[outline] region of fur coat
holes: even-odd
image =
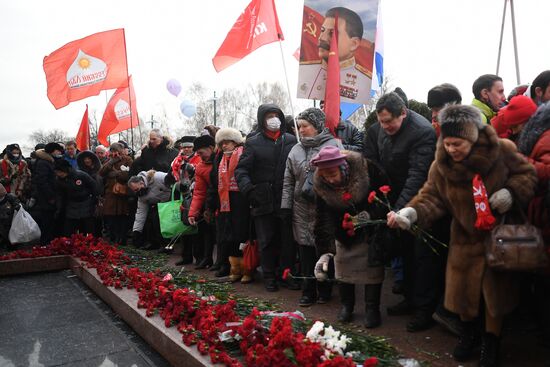
[[[473,198],[472,181],[475,174],[480,173],[487,190],[488,197],[500,189],[505,188],[511,191],[515,204],[525,207],[534,194],[537,182],[537,177],[533,166],[517,152],[515,145],[509,140],[499,139],[494,129],[489,125],[479,132],[479,139],[473,146],[469,156],[461,162],[454,162],[445,151],[442,139],[438,140],[435,160],[430,169],[427,182],[416,196],[406,205],[412,207],[417,211],[419,227],[427,228],[436,220],[447,214],[452,216],[450,240],[446,274],[445,307],[467,319],[477,316],[482,294],[489,313],[495,317],[501,316],[511,311],[516,305],[518,299],[515,274],[493,271],[485,265],[485,244],[490,236],[490,231],[478,231],[474,226],[476,215]],[[501,217],[494,211],[497,221]]]
[[[384,277],[384,268],[382,263],[372,264],[372,257],[381,255],[374,251],[381,242],[375,243],[377,238],[375,228],[370,226],[356,230],[354,236],[348,236],[342,225],[345,212],[354,215],[362,211],[367,211],[372,219],[386,218],[386,210],[378,204],[368,202],[369,192],[387,184],[387,178],[375,163],[366,160],[360,153],[344,151],[349,168],[349,177],[348,184],[340,189],[334,189],[321,179],[317,169],[314,176],[314,189],[317,196],[317,213],[314,227],[315,245],[318,254],[330,253],[335,254],[335,269],[336,279],[346,283],[359,284],[380,284]],[[349,193],[352,199],[348,201],[343,200],[343,193]]]

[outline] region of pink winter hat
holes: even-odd
[[[332,146],[328,146],[321,149],[317,155],[311,159],[311,164],[321,169],[341,166],[345,161],[345,155],[343,155],[337,147]]]

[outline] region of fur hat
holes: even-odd
[[[305,120],[315,127],[318,132],[322,132],[325,127],[325,122],[326,118],[325,114],[321,109],[315,108],[308,108],[303,111],[299,113],[296,119],[300,119]]]
[[[529,119],[537,110],[537,106],[529,96],[519,95],[513,98],[508,105],[500,109],[497,115],[491,120],[491,124],[495,129],[499,137],[507,138],[509,134],[508,130],[512,127],[526,123]]]
[[[218,146],[222,141],[232,141],[236,143],[237,145],[241,145],[244,141],[244,140],[241,133],[236,129],[232,128],[221,128],[221,129],[217,131],[215,138],[215,142]]]
[[[179,148],[186,147],[193,147],[193,141],[195,140],[195,136],[183,136],[182,138],[178,139],[175,143],[175,147]]]
[[[449,105],[439,113],[439,118],[442,138],[451,137],[455,137],[464,139],[474,143],[478,140],[479,134],[479,130],[483,129],[485,126],[481,118],[481,112],[474,107],[465,105]]]
[[[64,151],[63,147],[58,143],[52,142],[47,144],[46,144],[44,148],[44,151],[49,154],[53,153],[53,151],[58,150],[63,153]]]
[[[214,147],[215,146],[215,142],[214,138],[209,135],[204,135],[197,137],[193,142],[193,151],[197,152],[196,151],[202,148],[210,147]]]
[[[345,157],[340,151],[340,149],[334,146],[326,146],[320,150],[318,154],[311,159],[311,164],[321,169],[341,166],[345,161]]]
[[[71,164],[66,160],[62,158],[60,159],[55,160],[54,166],[54,170],[68,173],[72,168]]]
[[[460,92],[453,84],[445,83],[440,85],[436,86],[429,90],[427,100],[427,104],[429,108],[441,108],[450,103],[461,104],[462,98]]]

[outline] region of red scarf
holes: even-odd
[[[3,159],[1,164],[2,176],[9,180],[10,179],[12,174],[10,171],[7,160]],[[19,173],[19,177],[23,176],[24,170],[24,166],[22,161],[20,161],[18,165]],[[11,185],[12,183],[5,185],[6,192],[9,193],[11,192]]]
[[[472,183],[473,187],[473,197],[477,216],[475,224],[475,228],[479,230],[490,230],[494,227],[495,223],[495,218],[492,213],[490,208],[486,189],[480,175],[476,174],[473,179]]]
[[[235,181],[234,172],[236,167],[242,154],[243,147],[239,145],[230,156],[223,154],[218,170],[218,190],[220,202],[220,212],[230,212],[230,208],[229,191],[239,191]]]
[[[277,141],[281,134],[281,132],[282,131],[278,130],[274,132],[266,129],[265,131],[265,135],[270,139],[274,141]]]

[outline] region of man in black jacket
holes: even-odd
[[[275,274],[277,263],[277,253],[281,252],[280,268],[292,267],[294,259],[288,256],[288,247],[292,243],[290,218],[280,210],[281,202],[283,181],[287,158],[290,151],[297,141],[294,136],[285,132],[285,117],[281,109],[273,104],[263,104],[258,109],[257,117],[258,123],[257,133],[246,140],[244,150],[237,167],[235,173],[239,189],[247,198],[251,204],[251,214],[254,219],[255,228],[260,250],[260,256],[266,290],[273,291],[278,290]]]
[[[417,113],[406,108],[405,102],[397,93],[391,92],[381,97],[377,103],[376,107],[378,122],[374,124],[367,130],[363,152],[367,158],[380,164],[386,172],[391,182],[391,191],[389,195],[389,201],[395,211],[402,208],[415,196],[426,181],[429,168],[433,160],[436,146],[436,134],[429,121]],[[398,233],[400,246],[399,250],[404,261],[404,290],[405,300],[397,305],[388,308],[388,315],[411,314],[420,289],[433,287],[434,278],[426,277],[418,278],[413,270],[417,264],[414,257],[433,256],[425,251],[431,251],[426,244],[415,243],[415,237],[408,232]],[[431,315],[433,310],[422,309],[421,305],[417,303],[420,313],[407,327],[410,332],[418,330],[415,319],[420,317],[424,327],[431,323]]]
[[[178,154],[178,151],[170,146],[170,139],[162,134],[159,129],[153,129],[150,133],[148,145],[143,148],[140,155],[133,163],[130,169],[129,176],[136,176],[139,172],[144,171],[154,170],[158,172],[163,172],[168,173],[171,169],[171,164]]]

